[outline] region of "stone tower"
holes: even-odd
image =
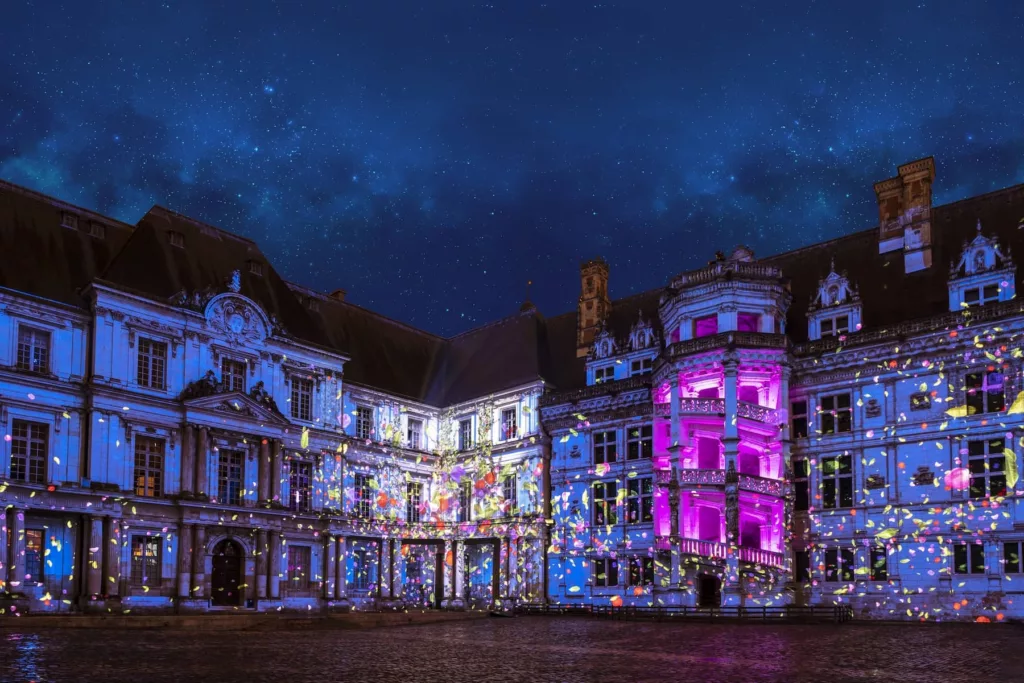
[[[586,357],[599,326],[606,320],[610,307],[607,289],[609,270],[608,265],[602,258],[598,258],[582,263],[580,268],[581,278],[581,294],[579,300],[577,322],[577,357]]]
[[[910,273],[929,268],[932,262],[930,213],[932,204],[932,186],[935,176],[935,165],[932,156],[898,167],[898,176],[876,183],[874,187],[879,207],[879,254],[900,250],[904,252],[905,273]]]

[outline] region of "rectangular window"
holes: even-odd
[[[408,421],[407,435],[408,447],[412,449],[418,450],[422,448],[422,430],[423,424],[421,420],[417,419],[409,418]]]
[[[44,566],[45,550],[44,546],[45,532],[40,529],[25,529],[24,533],[25,541],[25,583],[42,583],[44,578]]]
[[[870,549],[870,579],[873,581],[885,581],[888,579],[887,570],[887,550],[883,547],[874,547]]]
[[[138,386],[161,390],[166,389],[166,372],[167,344],[144,338],[139,338],[138,344],[137,380]]]
[[[744,313],[740,312],[737,317],[737,331],[744,332],[758,332],[759,328],[760,316],[755,313]]]
[[[718,321],[717,314],[700,318],[694,319],[694,337],[696,338],[714,335],[718,333]]]
[[[593,520],[595,525],[613,525],[617,523],[616,499],[617,499],[617,483],[613,481],[609,482],[597,482],[593,484]]]
[[[919,392],[910,395],[911,410],[918,411],[931,409],[931,399],[929,393]]]
[[[821,410],[819,414],[820,430],[822,434],[846,433],[852,431],[852,420],[851,397],[849,393],[821,397]]]
[[[371,508],[374,484],[373,477],[365,474],[355,474],[354,479],[354,487],[353,510],[355,516],[369,519]]]
[[[1006,496],[1007,490],[1005,468],[1006,457],[1004,453],[1005,441],[1000,439],[974,440],[968,442],[968,467],[971,475],[970,498],[983,498],[1001,496]]]
[[[518,438],[517,408],[506,408],[501,411],[501,420],[500,424],[501,434],[501,440],[506,441]]]
[[[795,562],[795,581],[798,583],[810,583],[810,553],[806,550],[799,550],[794,552]]]
[[[822,507],[826,509],[848,508],[853,506],[853,485],[852,456],[848,454],[833,456],[821,458],[822,480]]]
[[[218,503],[225,505],[240,505],[243,477],[243,455],[241,451],[226,449],[219,449],[218,490]]]
[[[168,231],[168,236],[170,245],[177,248],[184,248],[184,236],[182,233],[173,231]]]
[[[259,262],[250,260],[249,263],[249,272],[254,275],[258,276],[262,276],[263,272],[263,264]]]
[[[629,558],[629,571],[628,584],[630,587],[641,586],[650,586],[654,584],[654,560],[650,557],[634,556]]]
[[[47,373],[49,369],[50,343],[50,332],[33,328],[23,325],[18,326],[18,339],[16,363],[16,368],[20,370],[39,373]]]
[[[222,378],[222,383],[227,391],[240,392],[244,392],[246,384],[246,363],[238,360],[223,358],[221,364]]]
[[[644,358],[631,361],[630,370],[630,375],[634,376],[650,374],[653,369],[653,358]]]
[[[290,381],[291,386],[290,407],[291,417],[299,420],[312,421],[312,409],[313,383],[312,379],[295,376],[291,376]]]
[[[969,372],[965,377],[967,415],[1000,412],[1005,409],[1004,377],[1001,372]]]
[[[515,473],[505,476],[502,480],[502,488],[503,496],[506,506],[506,514],[511,516],[518,513],[518,502],[517,479]]]
[[[830,548],[825,550],[825,580],[830,582],[843,581],[854,581],[854,566],[855,554],[853,548]]]
[[[353,564],[353,579],[350,587],[356,590],[367,590],[374,586],[376,582],[373,554],[365,548],[357,548],[352,552]]]
[[[48,439],[49,425],[15,419],[12,424],[11,441],[11,479],[25,483],[42,484],[46,483],[46,471],[48,448]]]
[[[356,410],[356,437],[363,440],[368,440],[372,438],[374,434],[374,408],[367,406],[358,406]]]
[[[627,483],[627,522],[633,524],[653,522],[653,483],[650,477],[629,479]]]
[[[808,426],[807,403],[806,399],[799,401],[795,401],[791,403],[791,438],[795,439],[808,437]]]
[[[614,463],[617,459],[617,431],[604,431],[602,432],[595,432],[593,436],[594,440],[594,464]]]
[[[609,365],[595,369],[595,384],[610,382],[614,380],[614,365]]]
[[[309,590],[310,580],[311,548],[307,546],[300,546],[288,545],[288,551],[287,584],[288,588],[295,590]]]
[[[959,574],[985,574],[984,544],[979,543],[959,543],[954,545],[954,573]]]
[[[78,223],[78,217],[74,214],[66,212],[62,214],[62,220],[61,225],[68,228],[77,229]]]
[[[131,553],[130,580],[133,586],[158,586],[160,582],[160,563],[161,537],[136,535],[132,536]]]
[[[309,512],[311,505],[311,495],[312,463],[293,459],[288,461],[289,471],[289,510],[296,512]]]
[[[472,507],[473,485],[472,481],[462,481],[459,486],[459,499],[458,522],[468,522],[472,521]]]
[[[618,564],[616,559],[610,558],[596,558],[592,560],[594,571],[594,585],[600,587],[609,587],[618,585]]]
[[[968,307],[987,304],[999,300],[999,288],[998,284],[990,284],[980,288],[973,288],[964,290],[964,304]]]
[[[631,427],[627,429],[627,460],[637,460],[651,458],[653,451],[653,425],[642,425],[637,427]]]
[[[422,491],[422,484],[418,482],[411,482],[406,484],[406,519],[408,523],[419,523],[421,519]]]
[[[135,439],[135,462],[134,469],[135,495],[145,497],[162,497],[162,481],[165,440],[137,435]]]
[[[473,423],[472,418],[466,418],[459,421],[458,426],[458,450],[465,451],[472,449],[474,444],[473,433],[472,427]]]
[[[1022,573],[1022,556],[1022,542],[1008,542],[1004,543],[1003,551],[1004,559],[1004,573],[1009,574],[1017,574]]]
[[[794,511],[807,511],[809,508],[809,462],[805,459],[798,459],[793,461],[794,505]]]
[[[820,320],[821,337],[836,336],[846,335],[849,331],[849,318],[845,315]]]

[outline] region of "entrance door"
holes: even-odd
[[[242,604],[241,595],[242,551],[237,543],[226,538],[215,546],[212,561],[211,592],[211,601],[214,606],[238,606]]]
[[[706,574],[701,574],[698,578],[698,607],[721,607],[721,585],[720,581],[717,577]]]

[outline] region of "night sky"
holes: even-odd
[[[578,263],[599,254],[610,262],[613,298],[655,287],[742,241],[763,256],[872,226],[878,216],[871,183],[895,175],[896,165],[928,155],[936,156],[935,201],[944,203],[1024,181],[1024,9],[1020,2],[684,2],[531,0],[485,3],[438,0],[167,2],[86,1],[5,3],[0,28],[0,177],[133,223],[156,203],[256,240],[284,278],[321,290],[347,289],[351,301],[439,334],[454,334],[517,311],[532,278],[532,299],[546,316],[574,309],[579,291]]]

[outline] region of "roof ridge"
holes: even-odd
[[[0,178],[0,189],[7,190],[39,200],[42,200],[51,205],[61,208],[69,209],[86,214],[92,218],[102,219],[134,231],[136,226],[91,209],[83,207],[38,191]]]

